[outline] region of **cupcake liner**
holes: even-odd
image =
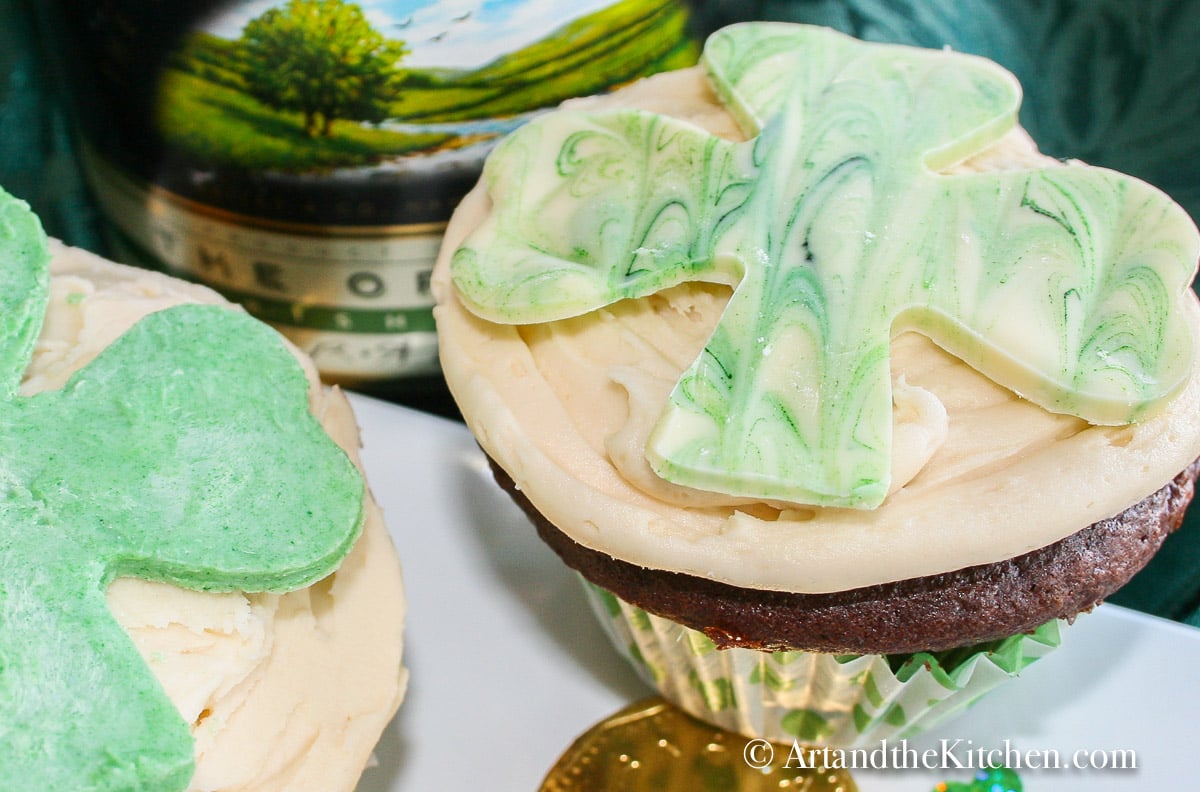
[[[584,580],[590,603],[614,645],[661,695],[689,714],[728,731],[784,743],[796,740],[808,745],[846,747],[873,744],[883,739],[904,739],[932,727],[959,712],[1059,644],[1059,622],[1052,621],[1027,634],[946,652],[905,655],[838,655],[799,651],[767,652],[741,648],[718,649],[703,633],[647,612]]]

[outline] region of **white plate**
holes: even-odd
[[[406,701],[378,747],[379,766],[366,771],[358,792],[410,792],[468,790],[535,792],[549,768],[577,735],[620,708],[650,693],[603,637],[573,575],[541,541],[517,507],[497,488],[471,435],[457,423],[356,395],[352,397],[363,432],[365,465],[372,488],[384,511],[403,563],[409,603],[405,656],[411,679]],[[980,752],[1013,750],[1041,765],[1056,751],[1062,763],[1071,764],[1076,756],[1122,762],[1117,752],[1136,756],[1137,769],[1021,770],[1027,792],[1090,792],[1197,789],[1196,717],[1200,710],[1200,630],[1104,605],[1065,631],[1063,646],[1026,670],[1020,679],[990,695],[968,713],[907,746],[918,753],[907,769],[853,771],[861,792],[928,792],[941,780],[969,780],[969,769],[941,769],[943,739],[956,760],[970,766]],[[919,767],[927,750],[934,751],[931,768]]]

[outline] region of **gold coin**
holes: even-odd
[[[545,777],[539,792],[767,792],[857,792],[857,786],[846,770],[815,766],[810,753],[802,761],[791,746],[769,744],[715,728],[689,716],[657,696],[628,706],[597,724],[575,740]]]

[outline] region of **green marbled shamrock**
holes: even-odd
[[[507,139],[489,160],[485,175],[495,211],[452,257],[452,275],[464,304],[487,320],[518,323],[565,318],[691,280],[733,285],[731,300],[701,355],[680,378],[646,448],[656,473],[679,484],[746,497],[867,509],[882,503],[890,484],[892,418],[890,338],[901,330],[919,330],[990,378],[1048,409],[1103,424],[1137,420],[1178,390],[1191,370],[1193,347],[1184,304],[1200,241],[1188,215],[1159,191],[1133,177],[1083,165],[949,175],[938,172],[985,149],[1014,127],[1021,96],[1015,78],[991,62],[952,52],[867,43],[815,26],[754,23],[726,28],[709,38],[703,57],[712,85],[751,139],[740,143],[723,140],[681,121],[630,109],[607,112],[560,111],[532,122]]]

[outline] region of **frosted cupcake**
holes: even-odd
[[[5,437],[0,632],[0,788],[40,790],[354,790],[380,736],[402,700],[408,676],[402,661],[405,602],[399,561],[358,465],[358,428],[344,393],[321,386],[313,366],[277,335],[206,288],[108,261],[46,238],[26,205],[0,191],[0,275],[5,282],[0,362],[6,390],[0,404]]]
[[[1043,158],[1016,124],[1021,91],[1012,76],[990,62],[951,52],[862,43],[823,28],[749,22],[720,31],[708,40],[701,67],[651,78],[605,99],[578,103],[525,126],[501,145],[451,223],[434,278],[442,364],[461,411],[506,486],[561,557],[582,574],[610,636],[648,680],[691,714],[744,734],[847,745],[928,728],[1058,644],[1058,623],[1095,606],[1138,571],[1183,517],[1200,457],[1200,380],[1196,375],[1197,300],[1190,290],[1200,239],[1188,215],[1156,189],[1119,173]]]

